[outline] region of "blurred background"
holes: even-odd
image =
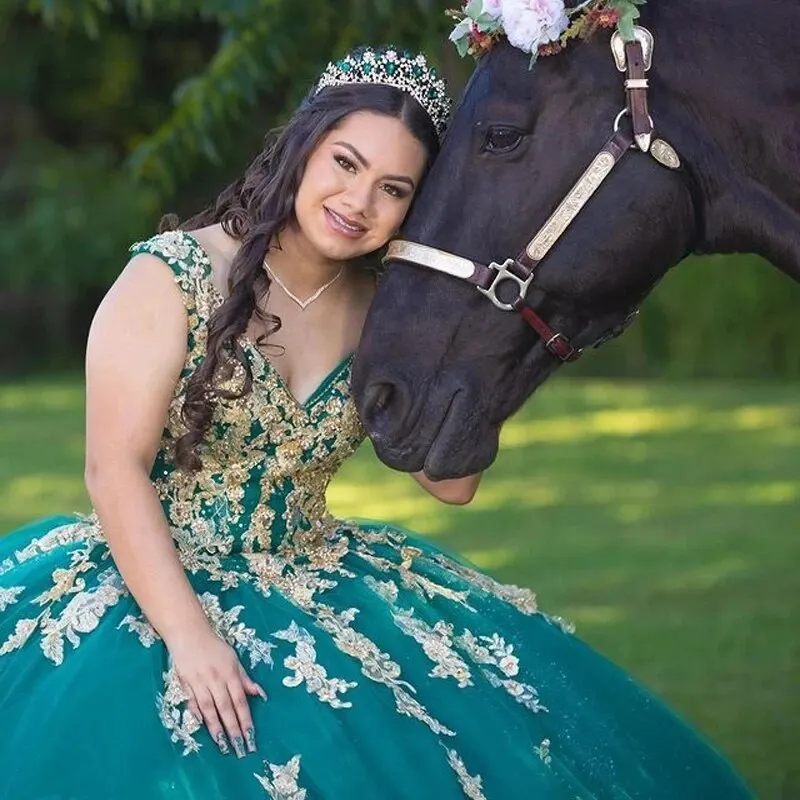
[[[500,579],[533,587],[545,609],[575,620],[579,634],[668,699],[725,751],[765,798],[800,798],[800,580],[797,576],[800,543],[800,288],[753,255],[689,259],[666,278],[627,335],[544,387],[504,429],[503,450],[474,503],[466,509],[444,508],[377,463],[368,445],[346,466],[329,493],[334,512],[387,520],[413,528],[465,554]],[[257,154],[267,130],[281,123],[330,58],[356,44],[392,42],[428,51],[458,90],[471,70],[445,42],[450,27],[437,0],[3,0],[0,17],[0,534],[36,517],[88,508],[82,484],[83,402],[81,363],[86,334],[95,307],[124,264],[129,243],[152,234],[163,211],[185,216],[205,206]]]

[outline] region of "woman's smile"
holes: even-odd
[[[350,239],[359,239],[368,232],[368,228],[345,216],[323,205],[323,208],[327,224],[332,231],[337,234],[342,235]]]

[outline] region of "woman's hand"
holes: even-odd
[[[411,473],[413,478],[430,494],[442,502],[453,505],[465,505],[471,502],[474,497],[483,474],[479,473],[462,478],[433,481],[422,471],[415,473]]]
[[[188,695],[188,708],[199,720],[203,720],[211,736],[223,754],[230,752],[230,742],[239,758],[245,757],[245,746],[251,753],[256,751],[254,726],[249,706],[248,695],[268,699],[265,691],[248,676],[240,662],[236,651],[219,637],[210,627],[204,630],[188,632],[168,644],[177,674]]]

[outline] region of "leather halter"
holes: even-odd
[[[548,351],[562,362],[578,360],[583,350],[574,346],[566,335],[553,329],[526,300],[538,266],[620,161],[633,149],[650,154],[665,167],[677,170],[680,166],[680,160],[672,147],[662,139],[653,139],[654,124],[648,110],[648,83],[646,75],[651,66],[654,42],[650,31],[636,26],[634,41],[624,41],[618,31],[612,35],[611,48],[618,70],[626,73],[625,87],[627,103],[614,122],[614,132],[557,208],[517,257],[486,265],[433,247],[403,240],[394,240],[389,246],[383,262],[403,261],[446,274],[473,284],[501,311],[517,311],[542,339]],[[619,325],[604,333],[592,346],[596,347],[621,333],[639,313],[634,308]],[[509,281],[516,285],[517,297],[511,302],[504,302],[498,293],[498,286]],[[624,116],[630,116],[630,130],[622,130],[619,125]]]

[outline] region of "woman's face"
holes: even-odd
[[[424,146],[411,133],[401,120],[373,112],[364,111],[351,114],[325,136],[309,158],[295,201],[295,215],[302,235],[325,258],[337,261],[349,260],[381,248],[396,233],[405,217],[424,172],[427,156]]]

